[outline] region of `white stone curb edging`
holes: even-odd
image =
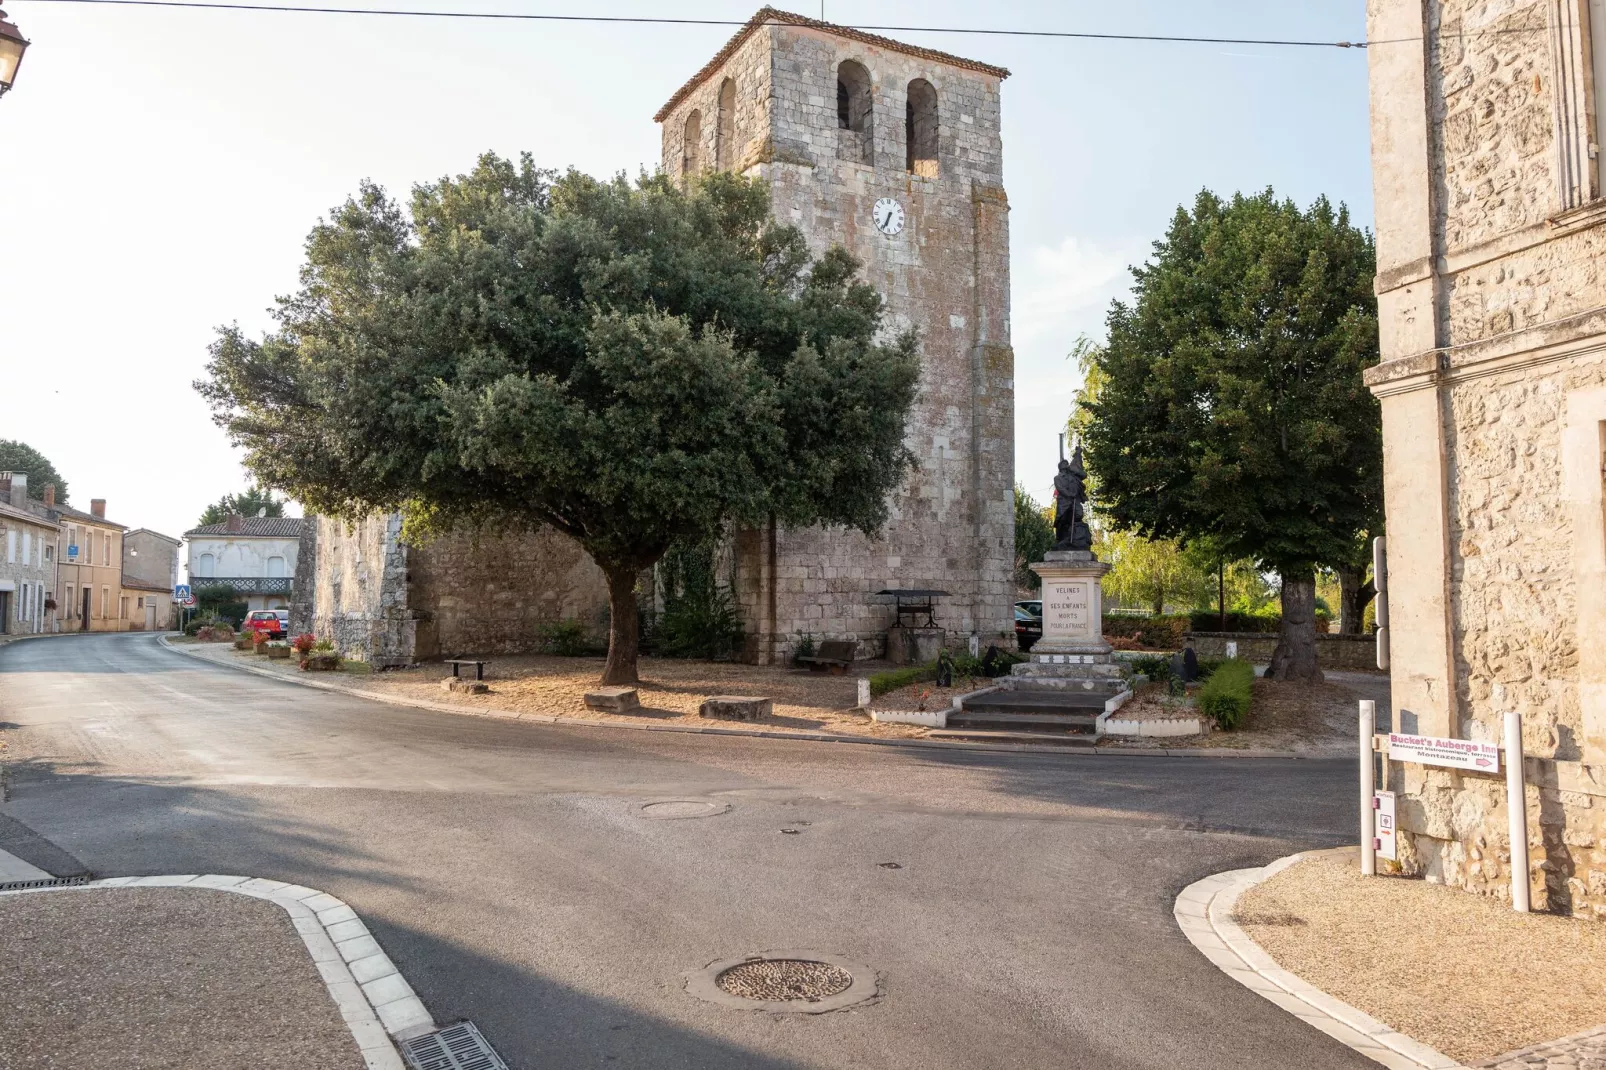
[[[1308,856],[1296,853],[1263,867],[1227,871],[1193,883],[1178,894],[1173,915],[1186,938],[1229,977],[1313,1027],[1391,1070],[1462,1070],[1462,1064],[1429,1047],[1382,1024],[1361,1011],[1321,991],[1281,967],[1242,931],[1232,917],[1238,900],[1244,891]]]
[[[211,874],[109,878],[74,886],[6,891],[0,895],[80,892],[100,888],[143,887],[186,887],[225,891],[274,902],[287,912],[359,1049],[368,1070],[406,1070],[395,1043],[435,1030],[431,1015],[352,909],[339,899],[318,890],[275,880]]]
[[[731,728],[720,726],[691,726],[620,723],[536,713],[522,713],[429,701],[280,673],[255,666],[212,658],[205,654],[170,643],[166,634],[157,635],[158,642],[170,651],[223,669],[256,675],[290,685],[325,690],[392,705],[452,714],[561,725],[570,728],[733,736],[812,742],[846,743],[873,746],[1008,753],[1049,754],[1062,757],[1150,758],[1183,757],[1230,760],[1271,758],[1298,761],[1332,757],[1260,748],[1126,748],[1120,747],[1070,748],[1054,745],[984,743],[949,740],[887,738],[828,733]]]

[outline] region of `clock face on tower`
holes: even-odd
[[[903,228],[905,220],[905,211],[899,202],[891,198],[881,198],[875,202],[872,212],[874,223],[878,230],[889,236],[898,234]]]

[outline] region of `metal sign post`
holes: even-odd
[[[1510,844],[1511,888],[1513,909],[1519,912],[1530,912],[1529,860],[1525,796],[1525,781],[1521,718],[1519,712],[1507,712],[1504,716],[1504,723],[1508,824]]]
[[[1375,721],[1375,700],[1360,700],[1359,705],[1360,832],[1361,871],[1364,876],[1373,876],[1376,872],[1376,859],[1374,809],[1374,783],[1373,740]]]

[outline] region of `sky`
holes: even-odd
[[[71,484],[74,506],[106,497],[111,520],[177,535],[194,525],[205,504],[248,483],[237,454],[193,388],[219,324],[263,332],[274,297],[294,290],[305,234],[368,177],[401,194],[414,183],[463,172],[486,149],[601,175],[655,167],[660,152],[655,110],[729,38],[735,27],[554,23],[185,10],[9,0],[4,6],[31,44],[13,91],[0,100],[0,438],[21,439],[46,454]],[[1017,479],[1046,501],[1061,430],[1079,379],[1067,355],[1080,335],[1102,338],[1104,315],[1177,210],[1204,187],[1224,193],[1272,188],[1304,205],[1320,194],[1348,204],[1358,225],[1372,225],[1364,50],[1080,40],[901,31],[888,35],[1010,68],[1003,90],[1004,178],[1011,206],[1012,327],[1016,358]],[[1331,40],[1364,38],[1361,0],[1061,0],[1052,4],[1016,0],[825,0],[825,18],[847,24]],[[755,0],[394,0],[383,7],[745,20],[761,5]],[[819,17],[818,0],[776,5]]]

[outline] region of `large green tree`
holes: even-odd
[[[911,333],[881,340],[882,303],[847,252],[833,248],[814,261],[799,230],[773,221],[765,185],[716,172],[682,189],[665,176],[598,181],[572,171],[562,176],[487,154],[468,175],[414,188],[410,213],[371,184],[311,232],[299,292],[278,303],[278,330],[257,341],[232,328],[220,331],[201,390],[261,481],[290,493],[313,511],[351,519],[378,509],[403,509],[412,536],[468,525],[518,530],[547,524],[575,538],[607,575],[612,612],[605,683],[637,679],[637,577],[677,540],[708,539],[730,524],[840,525],[875,534],[887,518],[888,496],[915,463],[902,438],[918,383],[917,341]]]
[[[275,499],[270,491],[256,486],[249,486],[245,491],[222,495],[218,501],[207,506],[197,523],[199,527],[226,521],[231,514],[250,518],[261,515],[269,517],[281,517],[285,514],[283,502]]]
[[[59,503],[66,503],[68,499],[68,487],[65,480],[46,457],[27,444],[20,441],[0,439],[0,471],[22,472],[28,479],[28,498],[42,501],[45,485],[55,486],[55,500]]]
[[[1203,191],[1190,210],[1180,208],[1149,262],[1134,270],[1134,301],[1113,304],[1107,320],[1108,342],[1096,361],[1105,378],[1085,432],[1089,466],[1097,474],[1101,508],[1118,523],[1154,537],[1212,540],[1226,559],[1252,558],[1282,576],[1282,631],[1269,674],[1319,680],[1315,649],[1314,569],[1351,556],[1359,534],[1376,526],[1381,510],[1381,436],[1378,404],[1362,382],[1363,370],[1378,360],[1372,236],[1350,224],[1347,210],[1320,199],[1304,210],[1267,192],[1227,200]]]
[[[1042,579],[1028,567],[1031,563],[1043,562],[1045,553],[1054,546],[1055,536],[1050,510],[1038,503],[1022,485],[1017,483],[1014,489],[1015,579],[1018,588],[1033,591],[1040,589]]]

